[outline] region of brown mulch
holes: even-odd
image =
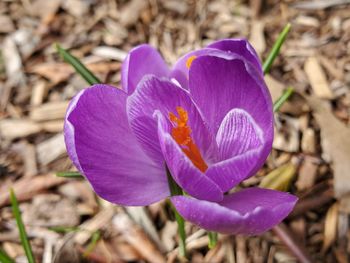
[[[63,119],[67,105],[72,96],[88,85],[57,54],[53,44],[57,42],[77,56],[104,82],[119,86],[121,63],[127,51],[138,44],[147,42],[158,48],[169,64],[188,51],[199,48],[215,40],[224,38],[247,37],[261,57],[265,58],[284,25],[291,22],[292,29],[266,80],[274,100],[290,85],[297,91],[276,115],[276,133],[274,148],[263,169],[254,177],[244,182],[244,186],[257,185],[272,171],[281,166],[289,169],[278,170],[289,191],[301,198],[292,214],[277,228],[259,237],[219,236],[219,244],[212,250],[208,249],[206,232],[187,224],[189,262],[297,262],[296,254],[306,262],[309,256],[312,262],[348,262],[350,253],[349,230],[350,198],[350,132],[349,125],[350,103],[350,2],[345,0],[284,1],[270,0],[232,1],[228,0],[190,0],[186,1],[168,0],[7,0],[0,3],[0,247],[19,262],[24,262],[25,256],[19,241],[18,231],[9,205],[8,190],[11,186],[15,190],[37,262],[176,262],[185,260],[177,257],[176,224],[165,201],[145,208],[121,208],[98,199],[84,180],[56,178],[55,172],[73,170],[72,165],[66,154],[62,131]]]

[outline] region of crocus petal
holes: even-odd
[[[273,120],[272,103],[270,95],[265,83],[261,75],[250,62],[244,59],[240,58],[227,59],[213,56],[201,56],[193,61],[190,70],[189,80],[191,97],[199,108],[209,125],[215,135],[223,119],[230,110],[234,108],[239,108],[244,110],[249,113],[264,133],[264,138],[268,140],[272,140],[273,134]]]
[[[129,127],[126,111],[126,103],[127,95],[124,91],[105,85],[95,85],[80,93],[73,101],[67,111],[65,135],[69,154],[77,158],[80,169],[91,184],[97,194],[111,202],[122,205],[147,205],[163,199],[169,195],[167,180],[164,167],[153,162],[143,151],[139,146],[135,137]]]
[[[212,48],[204,48],[202,49],[193,51],[186,54],[179,59],[174,65],[170,74],[170,78],[176,79],[178,81],[182,88],[187,89],[189,88],[189,67],[190,69],[188,62],[189,59],[193,59],[192,61],[197,58],[201,56],[213,56],[225,58],[231,58],[235,57],[234,54],[229,53],[224,51]]]
[[[139,82],[144,76],[148,74],[152,74],[161,77],[167,77],[170,71],[167,65],[157,50],[150,46],[151,45],[143,44],[132,49],[128,54],[122,65],[122,73],[121,71],[122,79],[122,86],[125,91],[129,94],[133,93],[136,87]]]
[[[206,171],[206,175],[219,185],[224,192],[229,190],[245,179],[255,174],[257,171],[263,164],[271,149],[271,142],[267,142],[264,140],[263,133],[259,126],[255,123],[254,119],[248,113],[241,109],[232,109],[225,117],[217,133],[216,139],[219,147],[220,157],[221,161],[214,164]]]
[[[257,149],[253,149],[246,152],[245,153],[231,158],[217,163],[209,167],[207,171],[206,170],[206,175],[214,181],[221,189],[224,192],[228,191],[232,188],[237,185],[242,181],[250,176],[254,175],[261,166],[264,161],[260,161],[261,159],[260,155],[262,150],[258,147]],[[256,164],[261,164],[259,166]]]
[[[176,109],[179,105],[188,112],[188,124],[192,131],[191,135],[202,154],[205,160],[209,162],[215,159],[217,155],[217,148],[215,138],[210,134],[208,129],[205,125],[199,112],[189,96],[188,92],[170,81],[165,79],[160,79],[152,75],[148,75],[141,81],[133,94],[128,98],[127,109],[130,124],[140,144],[148,155],[152,157],[157,163],[163,161],[163,156],[159,144],[157,129],[157,123],[153,115],[156,110],[159,110],[162,114],[168,118],[170,113],[178,114]]]
[[[260,128],[255,122],[248,112],[241,109],[233,109],[226,115],[220,126],[216,136],[216,140],[219,148],[220,156],[220,160],[225,160],[244,153],[250,150],[255,149],[261,146],[264,142],[263,133]]]
[[[258,133],[262,143],[261,149],[256,148],[248,151],[245,153],[220,162],[213,165],[207,170],[206,174],[219,185],[224,192],[237,184],[242,180],[254,174],[261,167],[272,147],[273,133],[273,120],[272,103],[270,95],[264,81],[251,63],[241,58],[227,59],[210,56],[203,56],[193,61],[190,71],[190,92],[194,101],[201,111],[213,133],[217,133],[222,122],[227,113],[233,109],[239,109],[243,112],[249,112],[251,127],[260,127],[256,131],[260,130],[263,134]],[[216,137],[220,139],[220,134]],[[224,133],[228,134],[229,130]]]
[[[177,196],[170,198],[179,213],[187,220],[207,230],[228,234],[235,234],[258,235],[270,229],[274,226],[279,223],[291,212],[297,201],[296,197],[287,193],[267,189],[255,188],[248,188],[224,197],[223,202],[215,203],[184,196]]]
[[[246,39],[224,39],[215,42],[209,45],[208,44],[208,48],[213,48],[233,53],[238,54],[243,57],[247,60],[251,62],[262,75],[263,73],[262,66],[259,58],[257,54],[254,49]]]
[[[75,167],[82,173],[83,171],[80,165],[78,157],[76,151],[75,144],[74,131],[74,127],[70,121],[68,119],[71,113],[75,108],[77,103],[78,102],[81,95],[84,94],[85,90],[81,90],[78,94],[74,96],[70,102],[65,116],[64,129],[64,135],[65,143],[68,155],[72,161]]]
[[[203,200],[214,201],[221,201],[223,198],[223,193],[216,184],[197,169],[190,160],[183,152],[179,146],[174,140],[169,133],[170,128],[171,130],[170,124],[160,112],[161,111],[156,111],[155,116],[158,120],[158,130],[159,140],[164,157],[174,179],[186,193],[190,194],[190,195]]]

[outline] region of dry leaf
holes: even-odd
[[[321,142],[323,153],[326,153],[333,163],[335,196],[338,198],[350,193],[350,163],[349,159],[350,153],[350,129],[335,117],[332,113],[330,107],[327,103],[315,98],[309,97],[307,98],[309,105],[313,108],[313,113],[321,129]]]
[[[274,170],[264,177],[259,186],[263,188],[273,189],[275,190],[286,191],[289,189],[291,182],[295,176],[296,172],[296,167],[293,163],[288,163]]]

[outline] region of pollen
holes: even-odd
[[[169,120],[173,123],[173,127],[171,131],[171,134],[173,138],[181,148],[186,155],[198,169],[205,173],[208,167],[203,158],[197,146],[193,140],[191,136],[192,131],[188,124],[188,112],[182,107],[178,106],[176,109],[178,116],[171,112],[169,114]]]
[[[186,66],[189,70],[190,69],[192,62],[198,57],[194,55],[190,56],[186,61]]]

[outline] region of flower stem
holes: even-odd
[[[182,216],[181,216],[173,205],[171,205],[172,209],[173,209],[178,226],[179,242],[179,252],[180,256],[185,257],[186,257],[186,237],[185,226],[185,222]],[[174,180],[167,166],[166,167],[166,171],[168,179],[169,188],[170,190],[171,196],[182,195],[183,195],[183,192],[181,188]]]
[[[215,247],[217,243],[218,239],[218,234],[215,232],[208,232],[209,242],[208,247],[211,249]]]

